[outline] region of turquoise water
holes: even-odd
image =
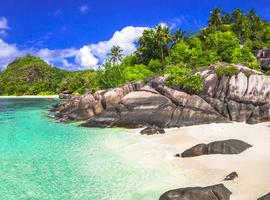
[[[171,174],[164,169],[164,166],[154,165],[146,160],[151,157],[151,153],[143,152],[138,149],[139,153],[133,152],[139,139],[131,134],[127,134],[125,129],[95,129],[78,127],[78,123],[66,124],[57,123],[48,117],[48,109],[52,103],[49,102],[45,99],[0,99],[0,199],[7,200],[145,200],[152,200],[157,199],[164,190],[169,188]]]

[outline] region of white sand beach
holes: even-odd
[[[269,151],[270,145],[270,122],[253,125],[242,123],[210,124],[179,128],[177,129],[167,129],[165,134],[161,135],[141,136],[145,142],[143,143],[155,148],[159,147],[162,151],[157,152],[163,157],[163,161],[172,166],[178,171],[173,173],[184,175],[187,181],[183,182],[179,181],[179,187],[207,186],[222,183],[232,192],[231,200],[254,200],[270,192],[270,155]],[[228,139],[239,139],[254,146],[240,154],[236,155],[207,155],[190,158],[179,158],[173,156],[177,153],[181,153],[185,150],[199,143],[207,143],[220,140],[225,140]],[[239,177],[233,181],[222,181],[224,177],[234,171],[238,172]]]

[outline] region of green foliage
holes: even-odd
[[[183,41],[178,43],[177,43],[172,47],[171,54],[171,60],[172,60],[174,64],[179,63],[187,63],[189,59],[191,54],[189,46]]]
[[[187,68],[183,67],[171,66],[173,67],[169,67],[166,71],[167,72],[169,76],[167,82],[168,85],[172,87],[176,87],[184,90],[190,93],[195,93],[197,94],[202,92],[203,88],[203,84],[201,76],[198,74],[189,74],[190,70]]]
[[[126,66],[123,72],[125,78],[125,82],[138,81],[143,80],[154,75],[154,73],[148,69],[145,65],[139,64],[141,65],[130,66]]]
[[[83,71],[77,71],[68,73],[62,80],[59,85],[58,93],[59,92],[67,90],[68,90],[74,93],[77,93],[82,94],[87,91],[94,92],[99,89],[97,78],[97,72],[92,70],[85,70]]]
[[[214,51],[215,51],[218,56],[218,60],[226,62],[231,62],[232,60],[232,56],[231,58],[232,53],[236,48],[240,48],[239,41],[237,37],[233,33],[229,31],[225,32],[217,31],[216,33],[212,33],[207,36],[204,43],[204,48],[206,49],[210,49]]]
[[[41,59],[30,55],[17,59],[8,65],[6,69],[1,73],[0,78],[0,95],[27,95],[50,94],[56,94],[57,90],[58,90],[58,86],[61,80],[68,72],[55,68],[49,65]]]
[[[124,78],[122,74],[124,66],[125,65],[119,65],[113,66],[108,62],[107,62],[103,65],[103,69],[99,70],[98,73],[97,77],[98,79],[98,83],[100,87],[101,88],[106,89],[115,87],[124,83],[125,82]]]
[[[173,41],[173,37],[170,33],[169,28],[165,26],[158,25],[153,29],[148,29],[144,31],[142,37],[140,37],[138,41],[139,45],[139,47],[136,52],[136,54],[138,58],[140,63],[147,65],[151,59],[157,59],[161,61],[163,64],[165,57],[169,56],[170,52],[170,49],[169,44]]]
[[[94,71],[90,70],[71,72],[52,67],[42,60],[42,59],[28,55],[17,59],[8,65],[6,69],[0,73],[0,95],[50,95],[57,94],[65,90],[68,90],[72,92],[82,94],[87,90],[94,91],[99,89],[96,76],[98,74]]]
[[[253,74],[255,73],[251,70],[245,70],[244,73],[246,77],[249,77]]]
[[[216,71],[217,75],[221,77],[222,76],[230,76],[230,77],[238,74],[239,72],[239,70],[234,66],[221,66],[217,68]]]
[[[149,70],[151,70],[151,71],[156,73],[161,72],[162,72],[163,68],[163,64],[157,59],[153,60],[154,59],[151,59],[148,64],[147,67],[148,65]]]
[[[123,53],[122,55],[123,50],[119,47],[121,46],[114,46],[110,49],[112,50],[108,53],[109,59],[109,63],[110,61],[112,65],[120,64],[118,63],[121,62],[123,58]]]
[[[134,55],[129,55],[127,56],[123,59],[123,60],[121,64],[127,66],[133,66],[138,63],[138,58]]]

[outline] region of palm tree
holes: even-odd
[[[224,16],[222,18],[222,23],[225,24],[230,24],[232,22],[232,18],[230,14],[231,13],[226,12]]]
[[[113,65],[114,67],[117,63],[118,65],[120,61],[121,62],[123,58],[123,50],[119,47],[121,46],[113,46],[110,51],[110,53],[106,54],[109,56],[109,60]]]
[[[240,9],[237,9],[233,11],[232,16],[233,22],[233,26],[232,28],[234,32],[235,32],[239,39],[241,44],[243,44],[248,34],[248,28],[249,30],[248,23],[248,19]]]
[[[156,38],[158,42],[161,53],[161,60],[163,64],[164,58],[164,53],[165,55],[164,48],[167,52],[169,56],[170,55],[169,48],[169,43],[173,41],[172,37],[170,33],[169,27],[160,25],[159,25],[155,28],[156,32]]]
[[[211,11],[211,13],[210,18],[208,22],[210,27],[214,28],[215,33],[216,32],[218,27],[222,24],[222,10],[220,8],[216,7],[215,7],[213,11]]]
[[[173,37],[174,44],[177,43],[181,42],[184,38],[184,36],[185,32],[181,30],[183,29],[180,28],[178,29],[174,32]]]
[[[113,67],[114,66],[117,68],[118,72],[117,78],[116,76],[115,78],[119,79],[117,80],[122,80],[123,77],[122,74],[120,67],[120,65],[119,65],[123,58],[123,50],[119,47],[121,46],[113,46],[111,49],[110,53],[108,53],[109,59],[109,64],[107,67],[111,67],[109,66],[111,63]]]

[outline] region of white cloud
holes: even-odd
[[[187,20],[186,16],[179,16],[181,17],[170,19],[171,20],[166,20],[166,22],[161,22],[160,25],[163,26],[169,27],[171,30],[176,28],[184,24],[188,24],[188,20]]]
[[[0,29],[6,29],[4,30],[11,28],[8,26],[8,22],[6,18],[5,17],[1,17],[0,20]]]
[[[100,63],[102,63],[106,60],[107,56],[107,55],[110,51],[111,48],[116,45],[120,46],[123,51],[124,56],[132,54],[136,49],[136,43],[138,39],[142,34],[145,29],[149,29],[146,27],[139,27],[127,26],[120,31],[116,31],[110,40],[106,41],[102,41],[96,44],[93,44],[89,45],[89,47],[92,53],[99,59]]]
[[[8,25],[8,21],[5,17],[1,17],[0,20],[0,35],[6,35],[6,30],[10,29],[10,27]]]
[[[113,46],[116,45],[120,46],[123,51],[124,56],[132,54],[136,49],[136,44],[138,39],[142,34],[145,29],[150,29],[147,27],[139,27],[127,26],[121,30],[114,33],[111,39],[94,44],[90,44],[86,45],[79,49],[72,48],[62,49],[50,49],[46,48],[40,49],[30,49],[18,50],[16,45],[11,45],[6,43],[0,39],[0,69],[4,67],[7,63],[12,61],[16,57],[21,56],[27,54],[31,54],[40,57],[46,61],[46,62],[55,66],[69,70],[97,69],[99,64],[103,64],[106,59],[108,54]]]
[[[89,8],[87,5],[83,5],[79,7],[79,12],[80,10],[81,14],[86,14],[88,12]]]
[[[160,22],[159,25],[164,28],[169,27],[167,23],[163,22]]]
[[[6,66],[6,65],[17,57],[21,56],[24,53],[17,49],[16,45],[10,44],[9,44],[5,42],[1,39],[0,40],[0,70]]]
[[[47,48],[46,48],[30,53],[43,59],[48,63],[55,66],[69,70],[76,70],[77,68],[75,64],[68,61],[68,59],[73,58],[77,55],[78,51],[78,50],[72,48],[66,49],[57,49],[51,50]]]
[[[75,58],[75,62],[81,66],[83,70],[84,69],[92,69],[97,67],[99,62],[99,60],[91,53],[91,49],[87,46],[85,46],[81,48]]]

